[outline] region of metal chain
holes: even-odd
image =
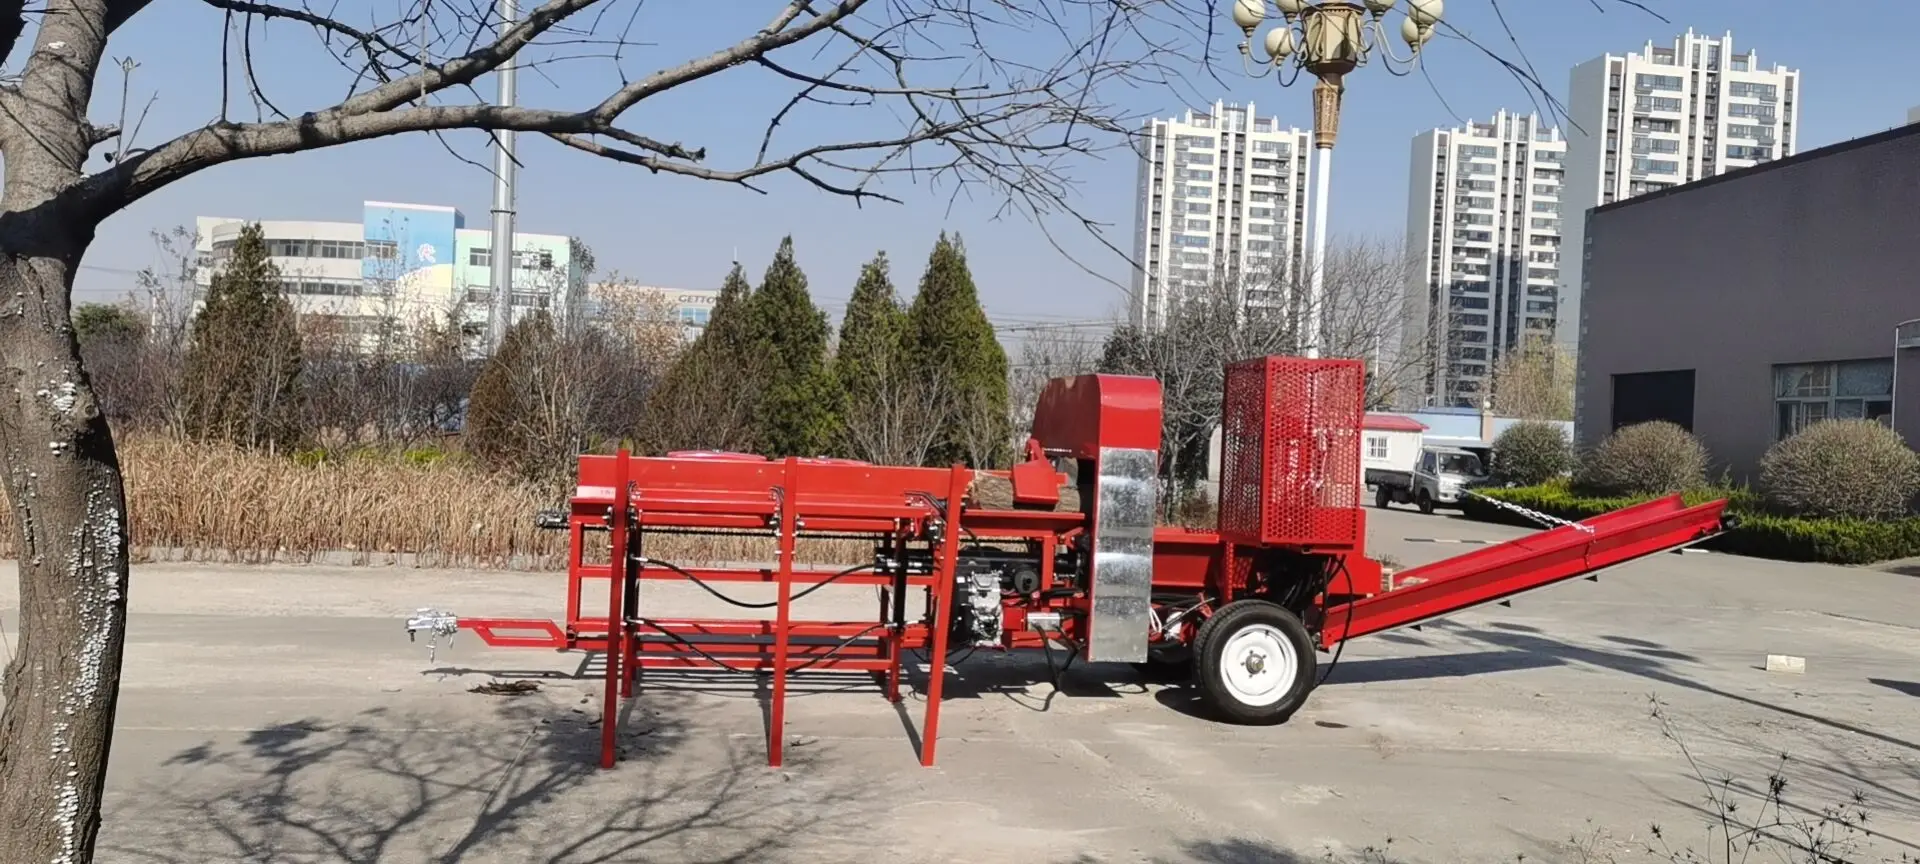
[[[1464,494],[1489,502],[1497,507],[1511,511],[1549,526],[1570,526],[1590,535],[1595,533],[1593,527],[1574,521],[1562,519],[1509,502],[1468,490],[1462,490]]]

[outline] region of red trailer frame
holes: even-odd
[[[769,765],[781,765],[789,676],[813,669],[872,672],[887,700],[899,702],[904,656],[913,650],[930,652],[919,761],[933,766],[949,648],[956,637],[1000,649],[1046,648],[1057,641],[1086,659],[1190,667],[1209,703],[1234,722],[1284,723],[1315,685],[1312,654],[1356,637],[1402,627],[1706,539],[1725,527],[1723,500],[1686,508],[1675,495],[1400,573],[1395,590],[1381,590],[1379,563],[1367,557],[1358,436],[1364,410],[1364,369],[1360,361],[1266,357],[1226,368],[1218,531],[1157,526],[1161,393],[1154,379],[1100,374],[1054,380],[1041,395],[1022,462],[1003,472],[700,452],[641,458],[627,452],[579,457],[579,484],[565,514],[549,514],[542,524],[570,533],[565,619],[464,618],[424,609],[408,622],[408,632],[472,630],[489,646],[603,652],[605,658],[601,766],[614,767],[621,701],[631,696],[639,669],[719,669],[772,676],[767,741]],[[770,536],[777,551],[773,566],[687,566],[647,555],[649,537],[705,531]],[[661,618],[648,615],[639,588],[658,579],[690,580],[735,605],[774,609],[773,618]],[[875,621],[796,620],[792,604],[828,584],[876,586],[881,596]],[[808,537],[857,538],[874,543],[873,562],[850,568],[800,567],[795,546]],[[980,475],[995,475],[1012,487],[1012,509],[979,507],[969,492]],[[743,604],[715,586],[771,584],[773,601]],[[1284,634],[1291,644],[1241,645],[1248,621]],[[1258,678],[1284,690],[1276,697],[1242,698],[1233,683]],[[1057,513],[1065,486],[1078,492],[1080,507]],[[605,615],[585,611],[596,589],[605,591]],[[909,613],[908,593],[925,594],[924,609]]]

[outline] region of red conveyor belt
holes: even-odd
[[[1324,650],[1348,639],[1415,624],[1526,591],[1589,574],[1651,554],[1670,551],[1702,540],[1721,530],[1725,499],[1686,507],[1678,494],[1591,518],[1578,524],[1591,528],[1591,534],[1571,524],[1480,549],[1464,555],[1403,571],[1395,579],[1406,587],[1327,609],[1321,626],[1320,645]]]

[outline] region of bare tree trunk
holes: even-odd
[[[6,488],[18,533],[21,622],[18,649],[6,671],[0,734],[0,860],[69,863],[91,861],[116,709],[126,617],[128,531],[122,478],[110,432],[81,363],[67,308],[78,247],[49,258],[20,252],[21,222],[36,217],[12,212],[0,218],[0,420],[0,451],[5,453]]]

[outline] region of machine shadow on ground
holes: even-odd
[[[1346,658],[1329,670],[1323,655],[1324,686],[1454,678],[1571,666],[1600,669],[1734,703],[1756,717],[1775,716],[1785,723],[1816,726],[1840,736],[1802,736],[1783,769],[1796,792],[1787,806],[1795,818],[1819,820],[1819,809],[1864,799],[1881,822],[1920,818],[1920,744],[1822,713],[1817,702],[1787,705],[1713,686],[1696,673],[1704,661],[1656,642],[1621,635],[1602,635],[1589,644],[1573,644],[1530,625],[1500,621],[1473,626],[1443,619],[1426,625],[1428,633],[1402,631],[1377,637],[1393,643],[1432,648],[1437,637],[1464,650],[1418,657]],[[1064,669],[1064,651],[1050,659],[1037,652],[1006,653],[955,651],[944,693],[949,700],[1001,698],[1032,711],[1046,712],[1064,698],[1116,698],[1149,694],[1162,705],[1193,718],[1211,722],[1192,686],[1146,676],[1128,664],[1078,662]],[[1693,724],[1678,745],[1719,754],[1702,760],[1702,771],[1729,793],[1757,800],[1782,754],[1757,746],[1744,729]],[[760,700],[764,706],[770,677],[721,672],[649,672],[642,675],[641,693],[676,698],[692,694]],[[1231,840],[1187,848],[1185,857],[1165,860],[1227,864],[1337,860],[1394,861],[1383,852],[1345,859],[1270,848],[1258,841]],[[871,675],[810,672],[789,677],[792,696],[867,691],[879,702],[881,689]],[[907,697],[896,709],[916,749],[927,678],[915,661],[903,681]],[[1696,795],[1646,787],[1647,797],[1712,822],[1721,817]],[[1920,846],[1884,824],[1865,831],[1874,841],[1920,852]],[[1869,678],[1872,684],[1908,695],[1920,695],[1920,683]],[[574,677],[599,680],[599,657],[586,657]],[[1876,752],[1834,743],[1856,736],[1885,745]],[[516,673],[446,668],[429,674],[482,674],[505,678]],[[1885,758],[1886,747],[1914,754],[1895,763]]]
[[[1046,711],[1055,695],[1073,698],[1119,698],[1145,695],[1154,681],[1127,664],[1068,661],[1067,651],[1057,648],[1050,658],[1042,652],[1011,652],[959,649],[951,652],[942,699],[963,700],[1002,697],[1035,711]],[[657,692],[759,700],[764,703],[770,696],[770,673],[700,669],[678,670],[643,669],[636,679],[636,693]],[[605,679],[604,654],[584,653],[574,671],[443,666],[423,671],[420,675],[436,679],[471,677],[505,680],[571,680],[596,683]],[[806,670],[788,676],[789,698],[868,691],[878,699],[882,692],[879,676],[867,673]],[[903,664],[902,697],[924,699],[929,679],[925,657],[917,652]]]
[[[502,861],[574,864],[644,860],[706,863],[776,861],[792,848],[818,838],[854,832],[870,812],[869,784],[839,784],[807,769],[817,757],[801,752],[788,758],[798,782],[767,770],[760,749],[695,735],[705,747],[725,750],[675,758],[691,742],[685,704],[653,699],[650,710],[624,724],[619,768],[603,773],[597,766],[600,731],[595,719],[536,693],[502,700],[487,718],[451,729],[440,719],[385,709],[367,710],[345,721],[309,719],[250,732],[231,742],[208,741],[172,754],[165,778],[127,791],[105,816],[101,860],[145,864],[198,864],[209,861],[437,862]],[[124,836],[115,825],[141,825],[140,836]]]

